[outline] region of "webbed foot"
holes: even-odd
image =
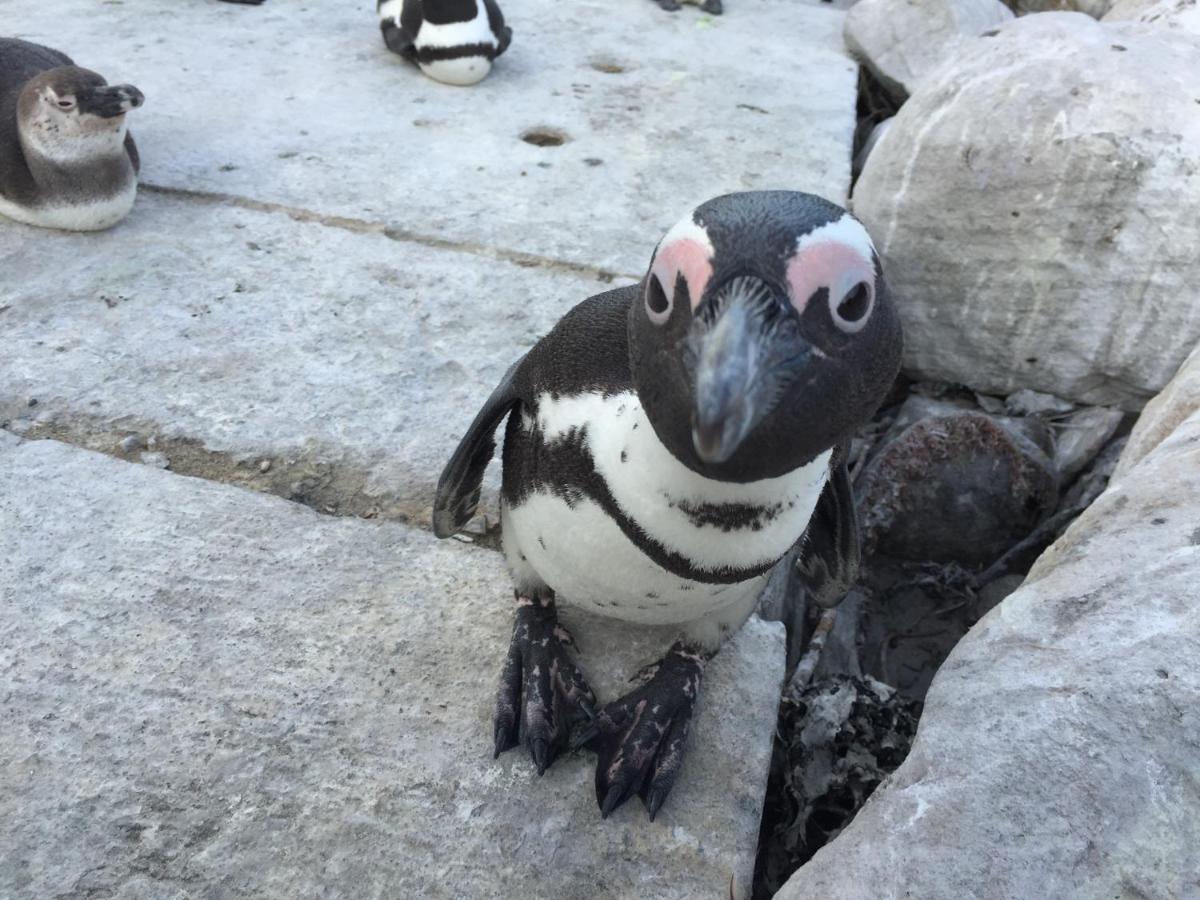
[[[562,751],[568,748],[571,729],[578,723],[592,716],[596,697],[567,652],[575,646],[571,635],[558,621],[552,592],[539,597],[517,596],[517,607],[512,638],[501,676],[494,712],[495,757],[521,743],[527,748],[540,776]]]
[[[646,682],[625,696],[605,706],[576,740],[576,746],[586,746],[598,754],[595,782],[597,800],[604,818],[636,793],[641,796],[653,821],[676,781],[682,764],[686,740],[705,665],[710,654],[678,641],[663,659],[652,668],[652,673]]]

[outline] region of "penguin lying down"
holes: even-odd
[[[416,64],[428,77],[444,83],[465,86],[480,82],[490,71],[492,62],[506,50],[513,37],[495,0],[377,0],[377,13],[383,40],[389,49]]]
[[[852,433],[876,411],[898,372],[902,342],[900,324],[869,235],[844,209],[811,194],[778,191],[729,194],[704,203],[666,233],[641,283],[594,296],[577,305],[509,371],[481,409],[439,479],[433,523],[438,537],[451,536],[471,518],[478,504],[483,473],[494,451],[493,432],[506,417],[501,502],[502,546],[515,583],[515,624],[495,703],[495,754],[523,743],[540,774],[571,745],[597,752],[596,796],[604,817],[637,792],[654,818],[676,781],[705,664],[750,615],[771,567],[800,542],[799,572],[814,601],[834,606],[851,585],[858,564],[858,532],[845,452]],[[648,625],[679,625],[679,638],[640,687],[600,708],[571,654],[572,638],[555,618],[558,600],[607,616]]]
[[[57,50],[17,39],[0,38],[0,214],[29,225],[78,231],[99,230],[113,226],[131,210],[137,193],[138,151],[126,125],[125,113],[143,104],[143,94],[133,85],[109,85],[99,74],[74,65],[71,59]]]

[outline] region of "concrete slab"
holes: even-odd
[[[490,759],[489,702],[511,625],[499,555],[436,540],[408,526],[325,517],[272,497],[135,465],[49,441],[13,443],[8,436],[0,462],[0,810],[0,896],[14,899],[52,896],[187,897],[329,896],[394,897],[637,897],[725,896],[748,886],[782,671],[782,628],[754,620],[712,664],[680,784],[653,825],[635,802],[602,823],[592,793],[592,757],[567,757],[539,779],[526,758]],[[575,619],[584,665],[603,698],[671,640],[668,633]]]
[[[144,90],[148,104],[130,120],[142,151],[145,181],[174,187],[221,192],[387,223],[452,241],[522,250],[638,276],[644,270],[655,241],[683,212],[711,196],[732,190],[777,187],[810,190],[839,201],[848,190],[857,69],[842,49],[843,13],[826,5],[774,0],[731,0],[726,16],[667,15],[647,0],[615,4],[601,0],[508,0],[502,7],[515,33],[513,45],[484,83],[467,89],[433,83],[383,47],[371,0],[296,3],[273,0],[258,8],[202,0],[134,0],[98,5],[92,0],[6,0],[5,29],[20,37],[52,44],[112,79],[132,81]],[[531,146],[520,135],[540,127],[563,133],[561,146]]]
[[[172,470],[255,487],[337,513],[381,515],[426,523],[436,478],[474,414],[508,367],[573,304],[610,286],[591,275],[527,266],[315,222],[295,222],[283,214],[149,194],[139,200],[138,213],[109,233],[74,235],[0,223],[0,270],[5,273],[0,330],[0,424],[23,433],[56,437],[137,461],[146,453],[163,453]]]

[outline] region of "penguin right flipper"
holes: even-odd
[[[511,43],[512,35],[512,29],[506,25],[503,15],[495,0],[483,0],[484,5],[488,20],[490,30],[497,39],[497,47],[490,58],[494,59],[504,53]]]
[[[471,424],[439,478],[433,508],[433,525],[435,534],[441,538],[450,537],[470,520],[479,503],[484,472],[492,458],[495,446],[494,432],[507,415],[521,402],[514,385],[514,376],[523,361],[524,357],[511,366],[487,400]]]
[[[828,608],[838,605],[855,583],[858,574],[861,552],[858,517],[847,464],[847,447],[841,446],[835,449],[830,474],[810,521],[796,564],[800,579],[810,599],[818,606]]]
[[[124,146],[133,168],[135,175],[140,172],[140,155],[137,149],[136,144],[131,134],[127,132],[125,137]]]

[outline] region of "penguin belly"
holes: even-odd
[[[135,202],[137,191],[137,179],[131,179],[127,186],[112,195],[90,199],[80,199],[73,202],[52,202],[31,206],[20,205],[0,195],[0,214],[19,222],[37,227],[73,231],[95,231],[107,229],[117,224],[130,212]]]
[[[466,86],[477,83],[487,76],[492,66],[490,54],[494,52],[497,38],[492,34],[485,14],[472,20],[438,25],[423,22],[415,40],[418,65],[429,78],[448,84]]]
[[[681,624],[712,616],[729,607],[742,608],[762,590],[768,571],[803,535],[828,475],[829,453],[783,476],[742,485],[703,478],[676,460],[658,440],[634,392],[590,394],[556,398],[542,394],[533,413],[521,417],[530,452],[539,455],[531,471],[556,472],[555,454],[585,454],[603,488],[548,483],[536,485],[502,508],[502,532],[507,560],[519,588],[532,589],[544,583],[564,602],[604,616],[649,625]]]

